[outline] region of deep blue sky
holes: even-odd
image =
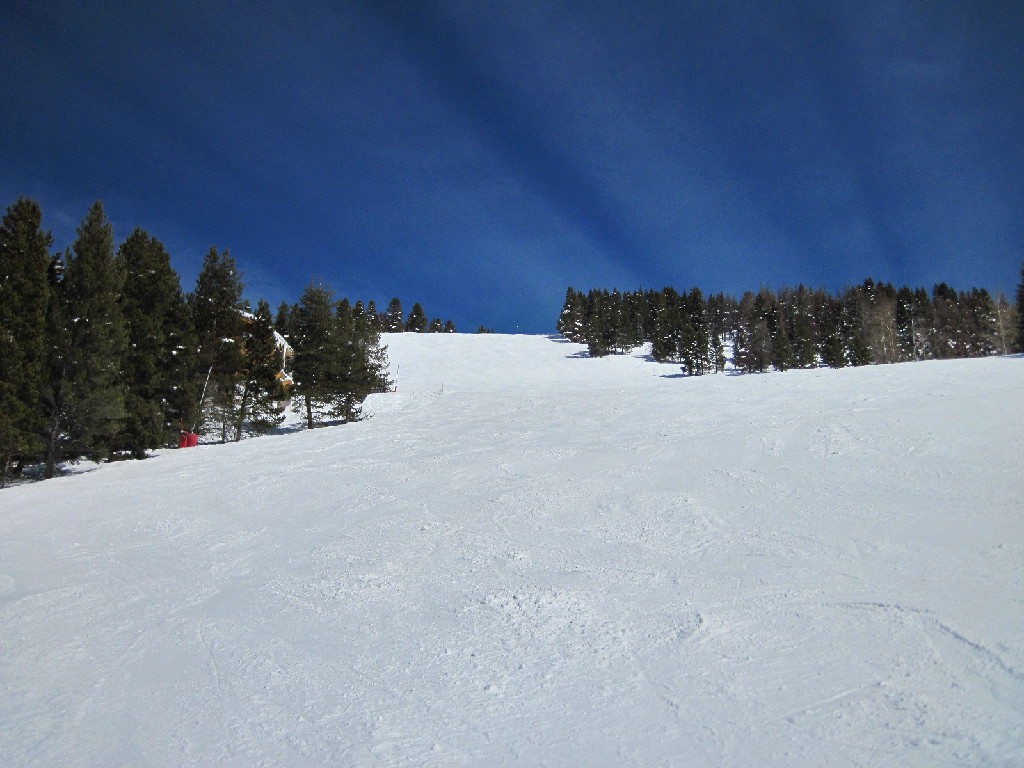
[[[987,0],[689,1],[526,0],[213,2],[6,1],[0,11],[0,208],[27,194],[40,202],[57,247],[67,247],[93,199],[103,200],[119,242],[139,225],[164,242],[188,291],[211,244],[231,249],[248,282],[247,297],[294,302],[312,277],[325,280],[341,295],[385,303],[395,295],[471,332],[481,323],[506,332],[552,332],[566,287],[687,288],[733,292],[799,282],[834,289],[865,279],[1013,292],[1024,250],[1024,2]]]

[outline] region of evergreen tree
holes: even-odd
[[[651,340],[652,346],[652,357],[657,361],[678,361],[680,356],[679,343],[682,325],[681,298],[677,292],[671,287],[666,287],[659,295],[658,299],[649,303],[652,308],[654,317]]]
[[[751,349],[751,333],[752,295],[748,290],[740,300],[731,334],[733,342],[733,363],[736,368],[745,372],[755,370]]]
[[[752,367],[748,370],[756,372],[764,372],[771,365],[772,343],[771,333],[763,316],[757,315],[753,319],[753,324],[750,334],[751,341],[749,363]]]
[[[46,313],[50,298],[48,275],[51,259],[49,249],[53,241],[52,236],[41,229],[42,211],[35,201],[20,197],[7,211],[0,229],[0,488],[5,486],[12,463],[21,463],[38,455],[41,448],[39,435],[43,428],[42,401],[46,369]]]
[[[351,338],[355,332],[356,325],[356,321],[353,308],[348,298],[344,298],[335,305],[335,313],[343,339],[347,339]]]
[[[453,321],[449,319],[445,322],[444,331],[446,333],[456,333],[456,327],[453,322]]]
[[[857,289],[847,289],[839,303],[840,311],[840,321],[839,325],[848,364],[858,366],[870,364],[873,359],[872,352],[865,336],[865,319],[862,311],[865,305],[861,298],[863,292]],[[869,278],[868,282],[869,288],[873,286],[873,282]]]
[[[64,266],[72,258],[69,251],[63,255],[57,254],[51,259],[47,275],[49,295],[46,311],[46,354],[44,380],[41,399],[43,423],[40,437],[43,447],[44,477],[51,478],[55,475],[58,463],[63,460],[70,420],[69,353],[71,337],[68,309],[65,295]]]
[[[308,429],[314,428],[316,422],[323,420],[325,413],[332,415],[338,410],[337,401],[345,396],[339,385],[340,377],[339,364],[342,354],[342,347],[337,320],[333,311],[333,291],[319,284],[309,283],[293,313],[292,344],[295,354],[293,362],[293,403],[304,412]]]
[[[227,249],[221,255],[215,246],[210,248],[198,277],[195,291],[187,298],[197,343],[193,380],[198,393],[197,414],[192,431],[198,431],[200,425],[219,428],[222,442],[227,440],[229,430],[235,422],[236,375],[242,364],[243,308],[242,293],[244,286],[234,260]]]
[[[590,292],[587,297],[586,320],[586,342],[588,346],[588,354],[592,357],[602,357],[611,353],[611,341],[614,337],[614,326],[608,317],[607,306],[610,302],[610,296],[607,291],[595,291]]]
[[[275,318],[274,325],[276,329],[285,339],[289,339],[289,332],[291,320],[291,315],[292,307],[286,302],[282,302],[279,306]]]
[[[614,336],[614,346],[616,351],[620,353],[627,353],[643,342],[641,312],[637,295],[632,293],[621,293],[616,292],[615,303],[616,322]]]
[[[586,307],[586,297],[569,286],[566,297],[557,325],[557,331],[566,338],[577,343],[583,343],[585,339]]]
[[[812,317],[813,309],[810,293],[803,285],[799,285],[795,292],[790,291],[785,296],[783,304],[788,307],[788,313],[791,320],[790,328],[792,339],[793,360],[796,367],[803,368],[811,368],[816,367],[818,360],[815,330]]]
[[[385,350],[379,343],[379,333],[373,330],[361,335],[355,333],[355,326],[347,316],[346,303],[339,304],[339,315],[332,312],[333,292],[327,287],[312,282],[307,288],[293,314],[293,324],[295,357],[293,361],[295,406],[305,417],[309,428],[330,417],[351,421],[360,417],[360,405],[369,393],[386,390],[389,384],[386,373],[387,365]]]
[[[871,350],[862,333],[856,333],[849,342],[848,359],[851,365],[855,366],[870,365],[873,359]]]
[[[727,360],[722,340],[717,332],[712,332],[711,343],[712,359],[715,373],[719,373],[725,370]]]
[[[405,330],[409,332],[415,332],[419,333],[426,332],[429,325],[429,321],[420,303],[415,303],[409,314],[408,320],[405,325]]]
[[[716,334],[723,339],[728,338],[731,332],[738,314],[738,302],[733,296],[719,293],[709,297],[707,302],[708,320],[711,332]]]
[[[440,318],[435,318],[431,320],[431,321],[427,331],[431,333],[442,333],[444,330],[444,326]]]
[[[707,327],[705,303],[700,289],[693,287],[685,297],[681,297],[679,333],[677,339],[677,357],[682,361],[684,369],[688,375],[703,375],[709,366],[710,344]]]
[[[962,357],[965,353],[965,340],[961,334],[963,326],[962,313],[958,293],[944,282],[933,286],[932,303],[934,310],[934,322],[931,328],[931,349],[934,356],[940,359]]]
[[[916,319],[915,335],[919,352],[919,359],[930,359],[938,356],[935,347],[935,335],[934,331],[936,320],[936,309],[925,287],[918,287],[914,293],[914,315]]]
[[[381,315],[377,311],[375,302],[371,299],[367,305],[366,310],[367,318],[369,322],[369,327],[374,331],[379,333],[383,331],[383,327]]]
[[[137,458],[144,457],[147,449],[174,445],[180,426],[191,411],[194,395],[191,378],[194,341],[191,337],[191,324],[177,274],[170,265],[170,257],[160,242],[141,229],[136,229],[118,249],[118,259],[125,276],[124,290],[121,296],[121,310],[126,322],[129,344],[121,367],[125,391],[126,419],[120,445]]]
[[[664,293],[660,291],[649,290],[643,293],[640,320],[641,325],[642,339],[651,342],[653,347],[655,338],[658,334],[660,320],[665,310],[665,302]]]
[[[125,281],[123,265],[115,258],[113,230],[98,200],[91,208],[81,226],[65,269],[63,284],[69,322],[68,370],[69,446],[73,452],[95,460],[109,458],[126,415],[121,368],[127,344],[127,334],[119,300]]]
[[[820,356],[825,365],[834,368],[845,367],[847,363],[845,347],[842,334],[842,312],[841,303],[836,299],[821,292],[816,301],[816,319],[820,332],[821,341]]]
[[[986,289],[971,288],[970,293],[961,293],[960,298],[963,309],[964,333],[968,356],[975,357],[997,354],[1000,349],[1000,341],[997,315],[998,311],[996,303]]]
[[[762,292],[756,295],[748,291],[744,295],[739,304],[734,341],[734,364],[742,370],[748,372],[764,372],[771,363],[772,339],[765,316],[765,297]]]
[[[402,304],[399,298],[395,297],[390,301],[385,314],[382,319],[382,330],[385,332],[400,332],[404,331],[405,327]]]
[[[352,313],[355,333],[361,335],[369,333],[374,327],[372,322],[362,301],[357,301],[353,308]]]
[[[387,375],[388,365],[386,350],[380,343],[380,333],[372,328],[361,329],[355,324],[347,335],[343,337],[345,354],[342,359],[342,380],[346,395],[342,404],[343,409],[341,415],[347,423],[361,418],[361,404],[369,394],[389,391],[392,384]]]
[[[240,440],[246,423],[256,433],[263,433],[279,425],[284,419],[282,402],[285,396],[278,374],[283,370],[283,356],[276,339],[269,304],[260,298],[256,311],[245,325],[242,338],[243,357],[237,383],[238,391],[235,431],[235,441]]]
[[[1024,261],[1022,261],[1021,274],[1021,282],[1018,286],[1016,297],[1017,325],[1017,334],[1016,347],[1018,351],[1024,351]]]
[[[914,290],[904,285],[896,294],[895,322],[896,344],[899,360],[921,360],[931,357],[932,329],[934,314],[934,308],[926,290],[922,288]]]

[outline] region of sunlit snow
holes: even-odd
[[[397,392],[372,396],[361,423],[160,454],[0,491],[0,761],[6,766],[417,766],[1012,766],[1024,761],[1024,357],[681,378],[678,368],[634,355],[589,360],[582,346],[543,337],[440,334],[386,336]]]

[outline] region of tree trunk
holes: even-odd
[[[310,395],[306,393],[305,399],[307,422],[308,429],[313,429],[314,427]]]
[[[44,450],[45,469],[44,476],[47,480],[55,476],[57,460],[59,435],[59,419],[55,414],[51,419],[48,431],[46,437],[46,442]]]
[[[243,427],[247,409],[247,404],[250,396],[251,382],[247,381],[244,386],[240,400],[238,418],[236,427],[235,442],[241,441]]]

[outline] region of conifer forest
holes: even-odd
[[[697,287],[681,293],[672,288],[626,292],[592,289],[587,294],[569,287],[557,325],[559,333],[572,341],[587,344],[591,357],[623,353],[649,341],[654,360],[679,363],[689,376],[723,371],[728,358],[741,373],[822,366],[837,367],[1007,354],[1024,349],[1024,329],[1020,307],[1024,299],[1024,267],[1015,307],[1003,296],[994,299],[986,289],[958,291],[943,283],[931,289],[899,287],[869,279],[836,293],[799,286],[745,292],[740,299],[723,293],[707,296]]]
[[[145,457],[148,450],[177,446],[183,433],[201,434],[206,441],[234,441],[281,425],[289,401],[310,429],[331,420],[350,421],[360,418],[360,405],[367,395],[388,388],[386,349],[380,342],[381,332],[455,332],[454,323],[429,318],[417,302],[406,319],[398,297],[379,313],[375,303],[336,298],[330,286],[312,282],[296,304],[282,303],[274,316],[266,300],[253,307],[243,299],[243,276],[229,251],[210,247],[193,291],[184,292],[163,243],[139,228],[118,245],[101,202],[94,203],[81,223],[74,244],[64,252],[52,252],[53,236],[43,229],[41,207],[24,196],[6,210],[0,229],[0,487],[29,468],[51,478],[65,461]]]

